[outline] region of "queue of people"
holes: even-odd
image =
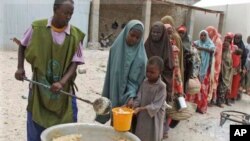
[[[231,106],[240,96],[242,91],[250,95],[250,52],[250,37],[248,37],[246,46],[244,45],[241,34],[227,33],[223,39],[217,29],[211,26],[201,30],[196,41],[191,41],[188,36],[187,28],[183,25],[176,28],[174,20],[171,16],[165,16],[161,20],[157,21],[152,25],[148,38],[144,41],[143,37],[144,31],[144,24],[138,20],[132,20],[128,22],[111,46],[108,61],[102,96],[110,99],[113,107],[127,106],[134,109],[135,116],[134,129],[132,132],[136,135],[143,141],[160,141],[164,138],[168,138],[169,125],[172,123],[178,124],[179,121],[174,120],[165,113],[165,104],[173,101],[180,96],[184,96],[187,101],[197,104],[197,112],[202,113],[206,113],[208,106],[216,105],[222,108],[226,105]],[[36,21],[35,20],[27,30],[19,43],[18,56],[18,66],[15,74],[15,78],[22,81],[25,77],[24,59],[26,59],[32,68],[32,80],[46,84],[51,86],[50,90],[44,89],[36,85],[31,85],[29,89],[29,94],[27,110],[27,141],[39,141],[41,132],[51,126],[64,123],[77,122],[77,108],[76,99],[62,95],[55,95],[59,90],[63,90],[75,94],[75,86],[74,81],[76,77],[76,70],[78,65],[84,64],[83,55],[83,46],[84,34],[76,27],[69,24],[74,8],[74,0],[55,0],[53,9],[55,14],[50,18]],[[97,115],[95,120],[101,123],[105,123],[112,118],[110,115]],[[201,86],[194,92],[189,89],[195,84]],[[197,82],[191,84],[191,81]]]

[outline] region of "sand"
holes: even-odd
[[[0,91],[0,96],[1,100],[0,105],[0,141],[26,141],[26,112],[28,89],[28,82],[23,82],[15,80],[14,76],[17,66],[17,51],[15,50],[8,51],[0,50],[0,59],[1,61],[0,66],[1,70],[0,75],[1,84]],[[229,124],[237,124],[232,122],[228,121],[221,127],[219,126],[220,118],[220,112],[224,110],[236,110],[249,113],[250,109],[250,96],[244,95],[242,101],[237,101],[233,106],[224,108],[214,107],[209,107],[207,114],[201,114],[197,113],[189,119],[181,122],[176,128],[170,130],[168,141],[209,141],[213,140],[220,141],[229,141]],[[76,81],[79,90],[77,96],[93,101],[100,96],[102,90],[105,74],[108,55],[108,50],[85,50],[84,54],[86,64],[79,67],[86,70],[86,73],[82,74],[78,74]],[[79,122],[88,123],[93,123],[95,115],[93,108],[89,105],[78,100],[79,111],[78,118]],[[30,78],[31,72],[29,64],[25,62],[26,76]]]

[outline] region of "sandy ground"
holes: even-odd
[[[17,64],[17,51],[6,51],[0,50],[0,61],[1,59],[0,68],[1,68],[0,75],[1,84],[0,91],[0,96],[1,100],[0,105],[0,141],[26,141],[26,110],[28,89],[28,82],[15,81],[14,75]],[[221,127],[219,126],[220,118],[220,111],[230,109],[250,113],[250,97],[243,94],[243,98],[241,101],[237,102],[231,107],[226,107],[223,109],[216,107],[209,107],[207,114],[196,114],[188,120],[180,122],[180,124],[175,128],[170,130],[168,139],[164,139],[167,141],[210,141],[214,140],[219,141],[229,141],[229,125],[235,123],[228,121]],[[85,52],[86,64],[81,66],[81,67],[86,69],[86,74],[79,74],[76,80],[77,85],[79,90],[77,95],[86,99],[93,100],[99,97],[102,90],[105,74],[107,58],[108,58],[108,51],[94,50],[86,50]],[[95,114],[91,106],[80,101],[78,101],[79,111],[78,118],[80,123],[81,122],[93,123]],[[29,64],[25,63],[26,72],[26,76],[30,78],[31,73]]]

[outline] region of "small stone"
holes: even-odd
[[[79,74],[86,74],[86,69],[82,68],[79,68],[78,71]]]
[[[22,99],[27,99],[27,96],[22,95],[22,97],[21,95]]]

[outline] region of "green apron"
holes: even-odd
[[[83,41],[84,35],[82,32],[75,27],[71,26],[70,35],[66,35],[63,45],[58,45],[54,43],[52,37],[51,33],[51,29],[47,25],[47,19],[33,22],[32,26],[33,30],[32,37],[30,42],[25,51],[25,58],[31,65],[33,73],[33,80],[47,85],[51,85],[55,82],[59,81],[67,71],[72,61],[72,59],[78,47],[80,42]],[[46,128],[57,124],[73,122],[72,98],[61,94],[56,94],[47,89],[37,85],[32,85],[32,94],[29,98],[28,103],[27,110],[32,113],[33,120],[38,124]],[[63,89],[64,91],[69,92],[73,90],[73,86],[76,75],[76,72],[71,78],[65,85]]]

